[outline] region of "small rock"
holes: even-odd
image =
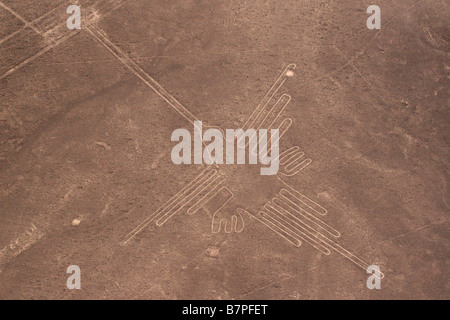
[[[74,219],[71,224],[72,226],[76,226],[80,225],[81,221],[81,219],[77,219],[79,218],[75,219]]]
[[[102,147],[106,149],[107,150],[111,150],[111,146],[103,142],[99,141],[97,141],[96,144],[97,145]]]
[[[217,258],[219,255],[219,248],[213,247],[211,247],[207,249],[207,253],[209,257]]]

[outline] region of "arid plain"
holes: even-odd
[[[335,0],[123,1],[101,0],[58,1],[0,0],[0,299],[450,299],[449,269],[449,149],[450,12],[447,0]],[[249,121],[263,125],[277,101],[284,107],[273,123],[284,131],[279,152],[296,153],[302,166],[281,165],[279,175],[259,176],[259,166],[241,165],[176,165],[171,161],[172,131],[182,127],[192,131],[195,118],[214,128],[243,128]],[[384,274],[380,290],[368,290],[366,266],[377,265]],[[67,29],[67,5],[81,5],[81,30]],[[67,268],[73,264],[80,267],[82,290],[67,290]],[[366,25],[368,5],[381,7],[381,30],[369,30]]]

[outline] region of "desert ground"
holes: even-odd
[[[429,299],[450,299],[449,158],[450,3],[446,0],[207,0],[78,0],[0,0],[0,299]],[[280,141],[280,152],[297,154],[299,166],[281,164],[276,176],[260,176],[259,165],[175,165],[171,159],[173,131],[181,127],[193,131],[192,120],[201,120],[206,128],[240,129],[250,122],[266,125],[271,116],[284,134]],[[74,265],[81,267],[81,290],[67,289],[67,267]],[[81,6],[81,29],[68,30],[68,5]],[[381,29],[369,29],[366,24],[370,4],[381,8]],[[378,266],[382,273],[381,288],[370,290],[367,285],[369,266]],[[286,106],[275,116],[270,112],[281,105]]]

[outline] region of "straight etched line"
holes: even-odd
[[[55,12],[55,11],[61,4],[56,7],[43,15],[28,23],[20,27],[20,28],[9,35],[4,37],[5,38],[0,39],[0,44],[4,42],[21,32],[25,30],[26,28],[36,24],[36,23],[50,15]]]
[[[340,237],[340,233],[336,230],[322,221],[304,210],[298,210],[287,203],[285,198],[284,200],[279,198],[274,198],[272,201],[273,204],[283,209],[287,212],[296,220],[310,228],[315,231],[312,227],[307,225],[297,217],[294,215],[297,214],[315,225],[326,232],[330,235],[337,238]]]
[[[41,32],[32,26],[32,24],[25,19],[20,15],[12,9],[7,6],[1,1],[0,2],[0,7],[2,7],[13,15],[23,23],[24,23],[25,26],[27,26],[31,27],[34,31],[40,35],[41,35]]]
[[[273,231],[292,244],[297,247],[300,247],[302,243],[299,239],[296,238],[296,235],[293,235],[290,231],[282,229],[278,225],[274,223],[264,215],[268,214],[262,211],[259,213],[259,217],[250,215],[253,217],[258,221],[260,222]]]
[[[312,200],[303,195],[299,193],[295,194],[287,189],[282,189],[279,193],[280,196],[288,200],[297,208],[301,209],[300,205],[294,200],[296,200],[310,209],[314,212],[318,214],[323,216],[327,214],[327,210]]]
[[[357,256],[341,246],[320,233],[316,232],[317,233],[312,233],[308,231],[307,233],[321,242],[328,248],[332,249],[358,266],[363,270],[367,270],[370,264],[358,257]],[[384,274],[380,272],[380,279],[384,279]],[[271,207],[268,204],[267,207]],[[281,210],[286,212],[284,209]],[[306,231],[303,227],[301,228]],[[266,206],[265,207],[267,210]]]
[[[249,128],[251,128],[256,118],[253,117],[258,116],[267,105],[274,96],[280,89],[289,77],[291,72],[296,68],[296,64],[290,64],[276,81],[272,87],[269,90],[263,99],[253,112],[245,124],[244,123],[243,130],[245,131]]]
[[[223,175],[224,177],[222,181],[218,182],[209,192],[196,203],[190,208],[188,210],[188,214],[192,215],[196,213],[202,206],[208,202],[218,194],[220,190],[217,190],[222,187],[222,183],[226,181],[228,175],[224,174]]]
[[[269,205],[265,205],[264,208],[266,211],[272,215],[268,214],[272,219],[276,221],[285,228],[293,232],[300,238],[318,250],[322,253],[329,256],[332,252],[322,245],[314,235],[305,228],[297,223],[292,221],[286,217],[286,214],[282,212],[273,206]]]
[[[104,33],[94,26],[87,28],[88,32],[104,46],[132,72],[171,106],[186,119],[192,123],[199,121],[194,115],[175,98],[171,95],[152,77],[147,73],[129,57],[118,47],[108,39]]]
[[[161,226],[167,222],[170,218],[176,214],[192,201],[196,196],[200,194],[207,189],[212,185],[213,185],[222,179],[223,179],[224,174],[222,174],[217,177],[218,176],[214,176],[213,179],[209,179],[207,182],[200,185],[195,189],[192,196],[188,199],[175,211],[170,211],[163,216],[157,220],[156,225]]]
[[[217,175],[217,170],[212,170],[207,173],[206,178],[203,178],[190,185],[188,189],[181,195],[166,205],[161,209],[161,213],[165,216],[173,212],[173,210],[181,205],[182,207],[188,203],[196,197],[196,190],[210,183]]]
[[[60,39],[56,42],[51,45],[48,46],[32,56],[28,58],[0,76],[0,79],[3,79],[7,77],[11,74],[23,67],[32,61],[43,55],[65,41],[73,36],[79,32],[72,32],[74,33],[70,33],[66,36]]]
[[[297,146],[293,146],[295,147],[290,148],[279,155],[279,164],[282,165],[286,164],[290,159],[294,157],[298,154],[300,153],[303,157],[304,156],[304,152],[298,151],[301,149]]]
[[[208,175],[214,170],[204,170],[201,174],[194,179],[180,191],[162,206],[152,214],[143,221],[135,228],[128,234],[126,235],[125,240],[121,242],[121,245],[125,245],[144,229],[156,218],[169,207],[173,205],[177,206],[176,205],[183,201],[182,196],[191,188],[199,183],[202,183],[205,178],[208,179]]]
[[[308,158],[308,159],[301,160],[303,159],[304,153],[303,154],[298,156],[288,164],[286,166],[286,171],[289,172],[297,172],[302,170],[307,166],[312,163],[312,160]]]
[[[18,70],[34,60],[38,58],[52,49],[65,41],[80,32],[80,30],[71,30],[67,36],[60,37],[60,38],[37,53],[24,61],[20,63],[5,73],[0,76],[0,79],[4,79],[14,72]],[[108,14],[126,4],[129,0],[121,1],[113,7],[113,9],[105,13],[103,17],[107,16]],[[36,21],[41,19],[48,14],[50,14],[50,12],[35,20]],[[94,20],[87,23],[87,27],[88,26],[97,20]]]

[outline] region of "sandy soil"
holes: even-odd
[[[449,2],[444,0],[376,0],[382,11],[382,30],[369,30],[366,25],[368,1],[354,0],[228,0],[118,1],[114,8],[108,0],[64,1],[1,0],[0,13],[0,299],[450,299],[449,268],[449,90],[450,53]],[[197,165],[175,166],[171,160],[171,133],[178,128],[192,129],[192,123],[165,100],[141,76],[155,80],[197,118],[209,125],[222,128],[241,128],[272,85],[290,64],[296,64],[295,77],[289,78],[273,99],[289,94],[291,101],[279,119],[293,122],[281,141],[281,151],[296,146],[311,163],[294,175],[261,177],[253,166],[222,165],[215,169]],[[304,206],[295,213],[311,218],[306,224],[321,230],[315,241],[306,241],[308,232],[297,232],[294,241],[264,224],[259,212],[288,185]],[[210,194],[216,181],[197,194],[178,199],[174,210],[166,202],[204,173],[227,176],[219,185],[221,192]],[[67,5],[79,2],[82,8],[82,27],[80,32],[66,29]],[[365,266],[378,265],[384,274],[380,290],[368,290]],[[82,290],[68,290],[66,268],[71,265],[81,266]],[[238,217],[239,224],[232,230],[217,229],[217,217]],[[155,215],[162,206],[172,216],[165,222]],[[149,222],[140,233],[126,236],[143,221]],[[204,196],[208,202],[196,207],[192,204]]]

